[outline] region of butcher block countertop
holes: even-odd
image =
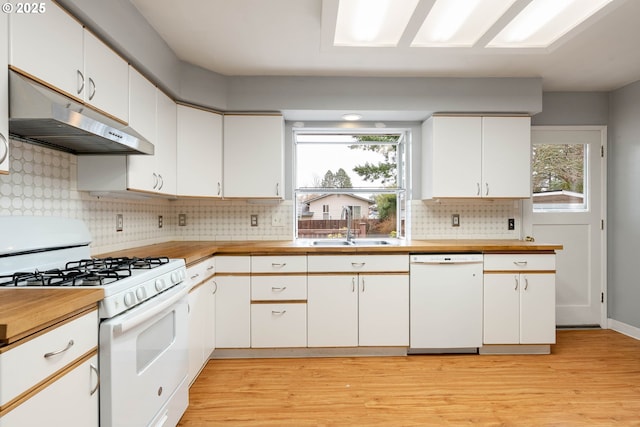
[[[93,306],[97,308],[97,302],[104,298],[104,293],[103,289],[41,288],[31,288],[0,288],[0,352],[4,351],[2,347],[7,345],[66,319]]]
[[[397,245],[371,246],[350,246],[322,247],[312,246],[307,243],[300,243],[288,241],[174,241],[144,246],[123,250],[99,254],[100,257],[109,256],[145,257],[164,256],[171,258],[184,258],[187,265],[214,255],[271,255],[286,254],[290,255],[299,254],[373,254],[410,253],[451,253],[474,252],[483,253],[552,252],[563,249],[562,245],[531,242],[516,240],[415,240]]]

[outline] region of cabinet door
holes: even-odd
[[[525,344],[552,344],[556,342],[555,296],[555,275],[548,273],[527,273],[520,276],[521,287],[520,308],[520,343]]]
[[[204,343],[205,331],[206,313],[205,290],[204,286],[199,286],[190,292],[188,296],[188,304],[189,308],[188,321],[188,330],[189,334],[188,341],[189,364],[188,373],[188,382],[191,383],[196,377],[202,367],[204,358]]]
[[[10,15],[10,39],[11,43],[10,60],[11,65],[30,75],[35,77],[81,101],[84,97],[84,91],[87,87],[83,61],[83,26],[63,10],[52,2],[46,2],[46,13],[36,14],[22,14],[14,13]]]
[[[284,164],[284,124],[282,116],[276,115],[224,115],[224,197],[253,198],[283,198],[284,190],[283,170]]]
[[[84,57],[85,83],[84,97],[85,101],[100,110],[126,123],[129,119],[128,88],[129,71],[127,62],[119,56],[85,28],[84,33]]]
[[[157,171],[157,151],[161,150],[156,140],[157,126],[156,122],[157,112],[156,88],[134,68],[129,67],[129,124],[132,129],[150,142],[154,144],[154,155],[133,155],[127,156],[127,188],[130,189],[151,192],[156,192],[160,182]]]
[[[98,402],[98,380],[97,373],[98,359],[96,354],[71,370],[17,407],[0,418],[0,427],[32,426],[97,427],[99,423]]]
[[[220,197],[222,193],[222,115],[182,105],[177,106],[177,194],[181,196],[208,197]]]
[[[215,325],[216,302],[217,286],[217,282],[211,277],[205,285],[204,293],[205,307],[206,312],[204,322],[204,340],[203,344],[204,350],[204,363],[206,364],[211,354],[215,349],[216,344]]]
[[[303,303],[283,303],[276,302],[268,304],[251,304],[251,344],[253,348],[266,348],[307,347],[307,323],[306,325],[307,313],[306,311],[307,305]]]
[[[511,274],[484,274],[484,304],[483,327],[484,333],[483,340],[484,344],[520,344],[520,324],[520,277],[518,273]]]
[[[450,197],[479,197],[479,187],[481,183],[481,117],[434,117],[425,123],[423,130],[423,142],[425,149],[423,153],[424,194],[425,198]]]
[[[155,191],[161,194],[176,195],[177,189],[177,165],[176,161],[177,147],[177,107],[174,101],[159,90],[157,92],[157,134],[155,146],[155,160],[156,173],[158,177],[158,184]]]
[[[1,13],[0,16],[0,103],[0,174],[8,173],[9,169],[8,112],[8,79],[7,75],[8,59],[8,14]]]
[[[216,276],[215,280],[218,286],[216,295],[215,326],[216,348],[249,348],[251,343],[250,340],[250,276]]]
[[[359,346],[409,346],[409,275],[389,275],[381,274],[375,275],[361,274],[359,278]]]
[[[482,185],[482,197],[489,197],[529,198],[531,194],[531,176],[530,172],[531,156],[531,134],[529,117],[482,117],[482,172],[483,176]]]
[[[308,293],[307,306],[308,328],[307,338],[309,347],[354,347],[358,345],[358,296],[357,275],[323,275],[319,276],[311,275],[308,279]]]

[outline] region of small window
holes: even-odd
[[[587,209],[586,191],[586,174],[587,144],[533,144],[532,167],[533,201],[533,211],[583,211]]]
[[[360,130],[331,129],[321,130],[294,129],[295,155],[295,192],[297,221],[296,238],[344,238],[348,225],[344,213],[346,207],[350,208],[353,221],[350,227],[355,237],[403,237],[404,223],[405,144],[408,134],[405,130],[390,131],[386,129],[382,132],[377,129],[372,131]]]

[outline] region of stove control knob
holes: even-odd
[[[135,304],[136,301],[135,296],[133,292],[129,292],[124,295],[124,302],[126,306],[130,306],[134,304]]]
[[[163,278],[162,278],[155,280],[155,287],[157,291],[162,291],[166,286],[165,282]]]
[[[142,286],[136,289],[136,295],[138,299],[139,300],[141,301],[146,299],[147,296],[146,289]]]
[[[176,284],[180,282],[180,274],[177,272],[172,272],[171,275],[171,282],[174,284]]]

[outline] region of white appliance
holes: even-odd
[[[82,221],[67,218],[0,216],[0,285],[25,289],[36,286],[61,287],[101,287],[106,297],[99,303],[99,318],[100,426],[105,427],[175,426],[188,406],[187,286],[185,282],[186,272],[184,260],[165,258],[91,258],[89,246],[91,239],[88,230]]]
[[[483,336],[483,304],[483,254],[411,254],[410,259],[410,344],[409,353],[475,353],[482,346]]]

